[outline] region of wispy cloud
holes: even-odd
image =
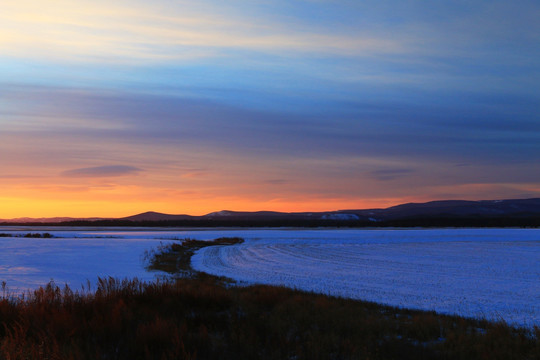
[[[181,169],[182,173],[181,173],[180,177],[186,179],[194,179],[201,178],[209,175],[209,171],[208,169],[200,168],[193,168],[191,169]]]
[[[402,46],[399,41],[374,36],[353,34],[332,34],[312,26],[302,29],[282,19],[269,20],[259,17],[256,22],[249,14],[227,11],[226,6],[215,3],[203,8],[189,4],[166,5],[168,14],[163,11],[164,4],[159,2],[134,4],[130,2],[78,1],[51,0],[45,5],[32,0],[20,1],[7,0],[0,15],[0,44],[4,45],[6,55],[27,57],[37,53],[60,60],[91,62],[123,62],[185,60],[200,58],[232,55],[228,50],[244,50],[280,53],[293,52],[338,53],[346,55],[365,53],[393,53]],[[228,12],[227,17],[223,16],[222,12]]]
[[[263,184],[274,185],[285,185],[290,183],[290,181],[285,179],[271,179],[263,181]]]
[[[0,179],[11,180],[17,180],[34,179],[43,178],[44,176],[35,175],[31,175],[13,174],[6,174],[4,175],[0,175]]]
[[[143,170],[135,167],[123,165],[110,165],[106,166],[101,166],[95,167],[81,168],[64,171],[61,175],[65,177],[115,177],[128,175],[135,174]]]
[[[390,169],[382,169],[371,171],[370,174],[374,179],[381,181],[389,181],[398,179],[409,175],[414,172],[414,169],[406,168],[394,168]]]
[[[388,5],[368,1],[362,4],[304,3],[302,7],[279,1],[268,7],[256,2],[241,5],[212,1],[166,3],[160,0],[151,2],[127,1],[110,2],[102,0],[87,1],[48,0],[46,4],[33,0],[4,0],[0,17],[0,41],[2,54],[16,57],[45,58],[61,61],[138,63],[218,58],[222,61],[232,58],[246,60],[246,52],[270,54],[291,59],[307,53],[317,56],[366,57],[385,57],[385,60],[406,65],[423,63],[433,69],[438,65],[450,70],[453,65],[449,58],[484,58],[497,54],[497,47],[502,46],[522,51],[506,51],[503,56],[526,62],[534,48],[525,49],[515,41],[534,40],[534,30],[529,28],[540,13],[540,7],[532,2],[524,1],[522,6],[498,2],[466,7],[451,3],[432,5],[428,9],[406,2],[396,2],[391,11],[402,15],[399,21],[389,14]],[[439,56],[438,61],[429,60],[425,57]]]
[[[267,111],[246,109],[239,106],[227,106],[211,100],[163,95],[153,95],[91,91],[72,91],[68,88],[41,88],[4,86],[2,97],[20,109],[0,119],[3,132],[0,137],[5,143],[13,143],[13,136],[38,137],[40,144],[48,139],[71,144],[74,153],[96,148],[95,141],[100,138],[103,157],[106,152],[117,152],[120,142],[131,149],[134,141],[156,149],[166,145],[184,153],[196,148],[199,153],[217,152],[267,160],[278,156],[290,158],[322,158],[333,159],[337,157],[380,156],[394,158],[426,159],[478,164],[483,162],[512,163],[520,162],[534,164],[540,152],[538,145],[539,127],[529,116],[535,112],[536,103],[519,101],[501,106],[491,102],[488,108],[482,103],[466,97],[448,100],[448,104],[411,105],[386,101],[366,103],[360,102],[327,102],[324,108],[327,114],[314,114],[311,109],[299,114],[276,109]],[[381,173],[372,173],[374,177],[387,178],[403,174],[384,173],[384,167]],[[111,161],[137,163],[135,158],[117,159]],[[419,93],[411,101],[419,101],[430,94]],[[155,162],[153,150],[149,149],[146,153],[151,162]],[[186,169],[183,173],[199,173],[202,171]],[[51,144],[48,151],[58,147],[60,152],[63,147]],[[25,151],[33,147],[33,143],[27,142]],[[67,153],[54,156],[68,157]],[[76,141],[85,146],[76,147]],[[201,169],[208,165],[201,163]]]

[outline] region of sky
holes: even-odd
[[[540,197],[540,3],[536,1],[462,1],[252,0],[248,1],[116,0],[1,0],[0,9],[0,218],[67,216],[122,217],[146,211],[199,215],[219,210],[319,211],[386,207],[402,203],[447,199],[479,200]]]

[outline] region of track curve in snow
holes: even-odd
[[[466,230],[420,230],[366,231],[344,232],[344,237],[340,238],[339,231],[327,233],[328,237],[299,232],[284,233],[279,237],[247,238],[245,243],[233,246],[220,246],[203,248],[192,257],[192,265],[196,270],[229,277],[242,282],[282,285],[334,295],[367,300],[399,306],[494,319],[503,319],[511,323],[528,326],[540,324],[540,230],[494,229],[486,230],[470,229]]]

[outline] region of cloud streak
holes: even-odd
[[[119,2],[114,4],[102,1],[75,1],[51,0],[44,6],[37,6],[35,1],[14,1],[8,0],[0,17],[0,44],[4,45],[10,56],[23,57],[31,56],[37,52],[57,60],[109,62],[125,62],[187,60],[232,55],[229,50],[244,50],[285,54],[287,52],[339,53],[345,55],[365,53],[393,53],[401,47],[400,42],[375,37],[338,34],[330,34],[325,31],[318,31],[312,25],[308,32],[296,29],[294,24],[281,21],[272,22],[262,19],[255,21],[248,15],[231,12],[226,19],[221,14],[226,7],[213,3],[201,10],[187,3],[168,7],[169,14],[165,15],[161,4]]]
[[[442,66],[452,67],[450,59],[493,56],[501,45],[511,50],[514,46],[521,51],[507,51],[503,54],[520,61],[527,61],[539,49],[518,47],[527,35],[539,29],[534,20],[540,12],[540,6],[531,1],[522,1],[521,7],[513,4],[480,4],[474,7],[457,4],[431,4],[429,9],[421,9],[412,3],[394,4],[393,14],[402,14],[397,22],[383,3],[367,1],[365,5],[309,3],[298,9],[286,2],[276,1],[274,5],[263,7],[256,2],[240,7],[215,1],[203,1],[199,4],[187,3],[120,1],[112,3],[101,0],[89,1],[49,0],[46,6],[33,0],[5,0],[0,18],[0,40],[4,55],[34,58],[37,53],[42,57],[63,61],[114,63],[126,63],[186,61],[209,58],[225,60],[242,58],[246,60],[246,52],[270,54],[291,59],[303,55],[366,58],[397,62],[396,56],[401,55],[403,64],[414,62],[432,67],[434,62],[425,57],[438,56]]]
[[[492,163],[495,155],[498,163],[529,163],[532,167],[540,153],[540,127],[529,116],[536,106],[535,102],[519,100],[515,103],[491,104],[487,107],[471,98],[462,100],[462,104],[430,104],[425,106],[402,104],[385,101],[378,104],[327,102],[325,108],[326,114],[255,110],[221,104],[211,100],[186,98],[163,95],[120,94],[95,91],[74,92],[67,88],[38,88],[16,87],[10,92],[8,87],[4,87],[3,97],[24,110],[4,118],[3,130],[12,134],[47,134],[54,137],[73,138],[80,142],[100,140],[104,146],[103,152],[113,153],[116,145],[125,137],[126,143],[135,142],[158,147],[167,145],[182,151],[193,149],[206,152],[214,151],[239,155],[248,154],[265,159],[281,156],[301,159],[314,157],[332,159],[343,157],[354,158],[366,156],[463,162]],[[420,93],[415,101],[429,95]],[[36,118],[45,119],[38,122],[29,121]],[[373,173],[374,177],[386,174]]]
[[[382,169],[371,171],[370,174],[375,179],[381,181],[389,181],[398,179],[408,175],[414,172],[414,169],[402,168],[396,168],[392,169]]]
[[[135,167],[123,165],[108,165],[104,166],[81,168],[68,170],[61,173],[62,177],[83,178],[110,177],[116,177],[136,174],[142,171],[141,169]]]

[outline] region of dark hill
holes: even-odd
[[[166,221],[187,220],[198,218],[196,217],[188,215],[172,215],[149,211],[147,212],[131,216],[119,219],[119,220],[138,221]]]
[[[464,200],[454,200],[434,201],[423,203],[409,203],[382,209],[345,210],[322,212],[298,212],[292,213],[268,211],[244,212],[225,210],[210,213],[202,216],[172,215],[150,212],[120,219],[134,221],[178,221],[191,220],[199,222],[217,222],[222,223],[239,222],[316,221],[357,222],[379,222],[409,219],[458,218],[462,219],[467,218],[477,219],[482,218],[511,218],[540,217],[540,197],[531,199],[499,200],[468,201]]]
[[[384,209],[365,209],[318,212],[296,212],[292,213],[269,211],[243,212],[226,210],[214,212],[201,216],[163,214],[156,212],[149,212],[117,219],[73,219],[67,218],[33,219],[0,220],[4,224],[28,224],[36,225],[57,224],[77,226],[189,226],[199,227],[232,226],[300,226],[304,227],[331,226],[353,226],[357,227],[374,226],[453,226],[459,227],[480,226],[500,227],[509,226],[540,226],[540,197],[530,199],[496,200],[469,201],[455,200],[433,201],[424,203],[410,203],[394,206]]]

